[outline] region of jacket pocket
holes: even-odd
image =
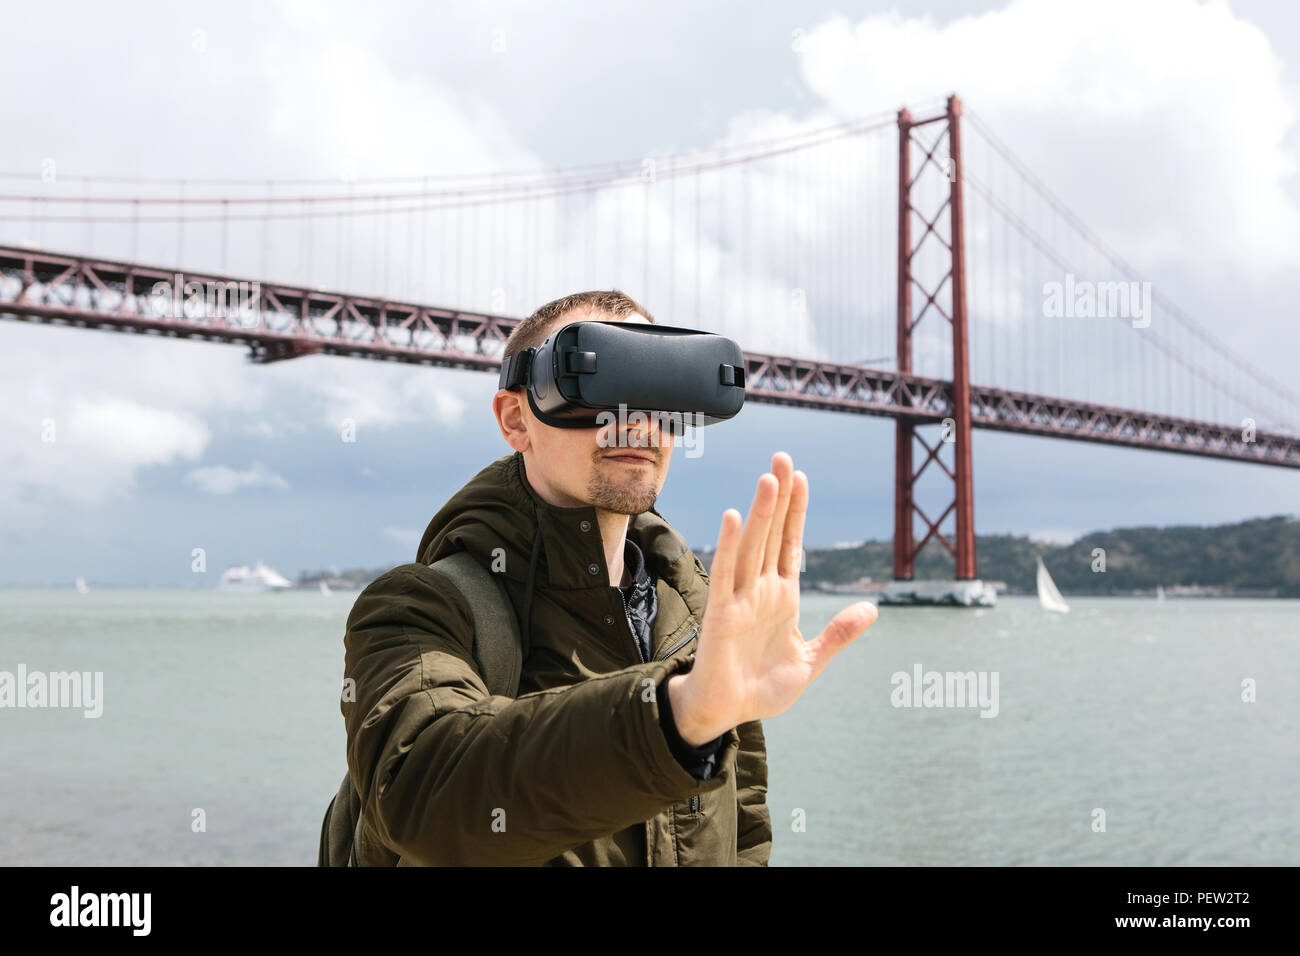
[[[692,657],[694,652],[693,646],[700,626],[692,618],[688,621],[665,641],[663,649],[656,655],[656,660],[665,660],[682,654],[686,648],[690,647]]]
[[[718,775],[726,778],[725,786],[695,794],[673,805],[673,825],[677,847],[678,866],[735,866],[738,828],[737,811],[737,791],[734,767],[729,763],[718,767]]]

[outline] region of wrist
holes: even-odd
[[[709,743],[734,726],[702,713],[693,694],[694,688],[690,675],[674,674],[667,681],[666,692],[669,696],[673,720],[680,738],[689,746],[697,748]]]

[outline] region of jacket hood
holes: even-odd
[[[416,561],[427,565],[457,551],[469,551],[486,568],[524,585],[525,603],[520,613],[526,641],[534,588],[577,591],[609,586],[608,570],[594,506],[558,507],[543,500],[528,482],[522,453],[516,451],[491,462],[450,498],[429,523],[418,547]],[[679,590],[692,612],[702,619],[708,576],[682,536],[653,508],[630,518],[627,534],[643,552],[648,572]]]

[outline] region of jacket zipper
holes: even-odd
[[[655,660],[661,660],[665,659],[687,644],[694,637],[698,630],[698,626],[691,629],[690,633],[681,641],[677,643],[674,647],[660,654]]]
[[[628,607],[626,594],[620,589],[620,594],[625,612],[625,618],[629,628],[629,632],[636,650],[639,662],[643,664],[647,662],[643,653],[630,617],[630,611]]]
[[[632,624],[625,594],[620,590],[620,594],[622,598],[625,612],[625,618],[628,623],[630,633],[637,650],[639,661],[645,662],[640,643],[636,640],[635,631]],[[679,641],[675,646],[659,655],[655,660],[661,660],[665,659],[687,644],[697,633],[699,627],[693,627],[683,640]],[[691,795],[689,803],[689,812],[693,815],[699,814],[700,804],[699,795]]]
[[[665,659],[687,644],[695,636],[698,631],[698,627],[693,627],[683,640],[679,642],[672,648],[659,655],[658,660]],[[693,815],[698,814],[700,809],[700,799],[697,793],[689,798],[689,812]]]

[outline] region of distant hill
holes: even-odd
[[[1300,597],[1300,518],[1283,515],[1218,526],[1137,527],[1094,532],[1066,545],[1052,545],[1013,535],[977,536],[978,573],[984,580],[1005,582],[1010,593],[1034,593],[1037,556],[1041,556],[1058,586],[1065,594],[1117,594],[1196,586],[1218,593],[1273,593],[1281,597]],[[875,583],[892,578],[892,541],[869,541],[854,547],[808,550],[803,586],[846,585],[868,576]],[[393,566],[301,572],[295,586],[314,589],[322,578],[333,588],[361,588]],[[951,579],[954,563],[941,544],[932,540],[915,562],[917,579]],[[1093,573],[1093,550],[1105,549],[1106,573]],[[713,553],[696,550],[707,570]]]
[[[1198,586],[1227,594],[1272,592],[1281,597],[1300,597],[1300,518],[1283,515],[1218,526],[1135,527],[1093,532],[1067,545],[1050,545],[1021,536],[995,535],[977,537],[978,573],[985,580],[1005,581],[1011,593],[1032,593],[1035,589],[1036,557],[1041,555],[1058,587],[1067,594],[1126,594],[1138,590]],[[865,576],[878,583],[892,578],[892,541],[870,541],[855,547],[808,550],[804,586],[849,584]],[[940,544],[932,539],[916,562],[916,579],[953,577],[953,561]],[[1095,548],[1105,549],[1106,573],[1092,571]],[[712,552],[698,552],[707,569]]]
[[[1213,527],[1179,526],[1166,528],[1142,527],[1093,533],[1044,555],[1044,561],[1061,590],[1079,593],[1105,593],[1177,585],[1218,586],[1232,591],[1274,589],[1282,597],[1300,597],[1300,519],[1293,516],[1278,516]],[[1094,548],[1106,549],[1107,574],[1094,574],[1090,568]],[[1032,581],[1032,568],[1022,580]]]
[[[294,588],[317,589],[322,580],[332,589],[345,590],[359,590],[381,575],[402,562],[398,561],[386,566],[371,568],[353,568],[340,571],[336,567],[320,570],[303,570],[294,584]]]

